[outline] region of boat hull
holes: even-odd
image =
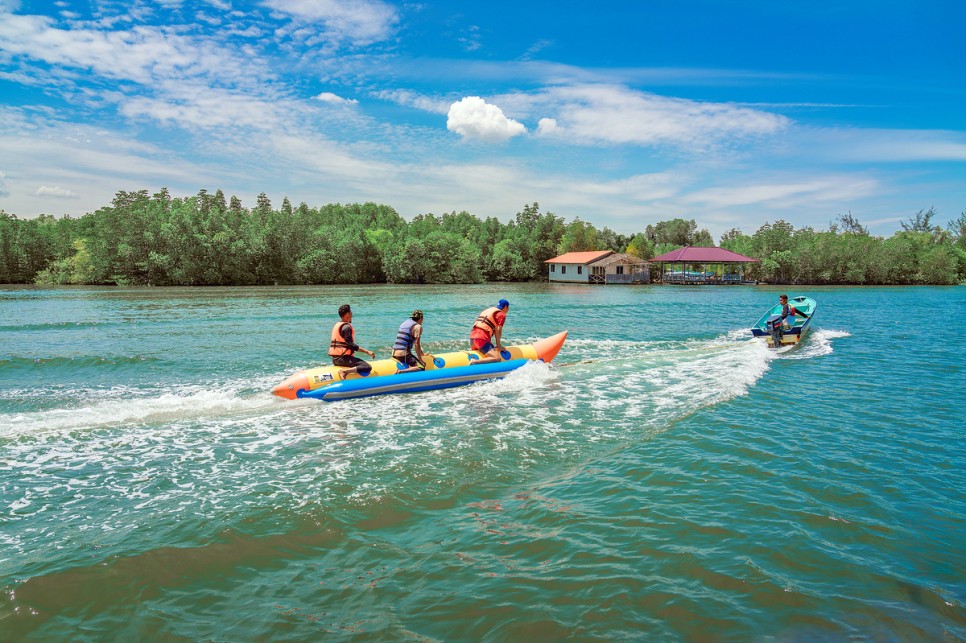
[[[505,348],[502,354],[503,362],[472,364],[485,356],[478,351],[461,351],[434,355],[424,371],[398,372],[405,369],[395,359],[371,361],[372,369],[365,377],[352,371],[344,381],[339,373],[346,368],[327,366],[299,371],[274,387],[273,394],[286,399],[312,398],[329,401],[394,393],[404,393],[449,388],[502,377],[531,361],[551,362],[562,347],[567,335],[566,331],[530,344]]]
[[[501,378],[533,360],[518,359],[500,362],[404,373],[386,376],[348,380],[310,391],[300,391],[298,397],[330,401],[397,393],[409,393],[450,388],[471,384],[475,382]]]

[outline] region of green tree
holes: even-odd
[[[626,247],[625,252],[630,255],[637,257],[641,259],[648,260],[655,256],[655,249],[654,244],[644,233],[638,233],[630,240]]]
[[[591,224],[581,221],[578,217],[572,222],[565,226],[565,230],[559,246],[559,250],[560,254],[577,251],[588,251],[600,249],[600,242],[596,228]]]

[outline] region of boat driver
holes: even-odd
[[[774,347],[777,348],[781,346],[782,331],[789,329],[794,325],[794,318],[796,315],[808,319],[808,315],[798,310],[794,307],[788,304],[788,298],[787,294],[781,294],[779,298],[781,309],[780,317],[776,319],[770,319],[772,339]]]
[[[793,306],[789,306],[787,294],[782,294],[779,299],[782,306],[781,318],[783,327],[791,327],[794,323],[794,316],[800,316],[808,320],[808,315],[798,310]]]
[[[348,304],[343,304],[338,311],[341,320],[332,327],[330,346],[328,353],[332,359],[333,365],[346,368],[339,370],[339,378],[345,380],[350,373],[355,373],[363,377],[368,375],[371,370],[371,365],[367,362],[354,356],[354,352],[362,352],[375,359],[375,352],[363,348],[355,343],[354,330],[351,324],[352,318],[352,310]]]

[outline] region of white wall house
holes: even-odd
[[[588,251],[586,252],[570,252],[546,261],[548,265],[548,274],[550,282],[590,283],[590,264],[615,253],[611,251]]]
[[[649,283],[649,269],[646,262],[630,255],[608,251],[568,252],[545,262],[548,266],[548,277],[551,282],[584,283],[602,284],[613,283]]]

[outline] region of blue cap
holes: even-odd
[[[505,299],[501,299],[498,303],[498,308],[502,310],[503,309],[509,306],[509,302]]]

